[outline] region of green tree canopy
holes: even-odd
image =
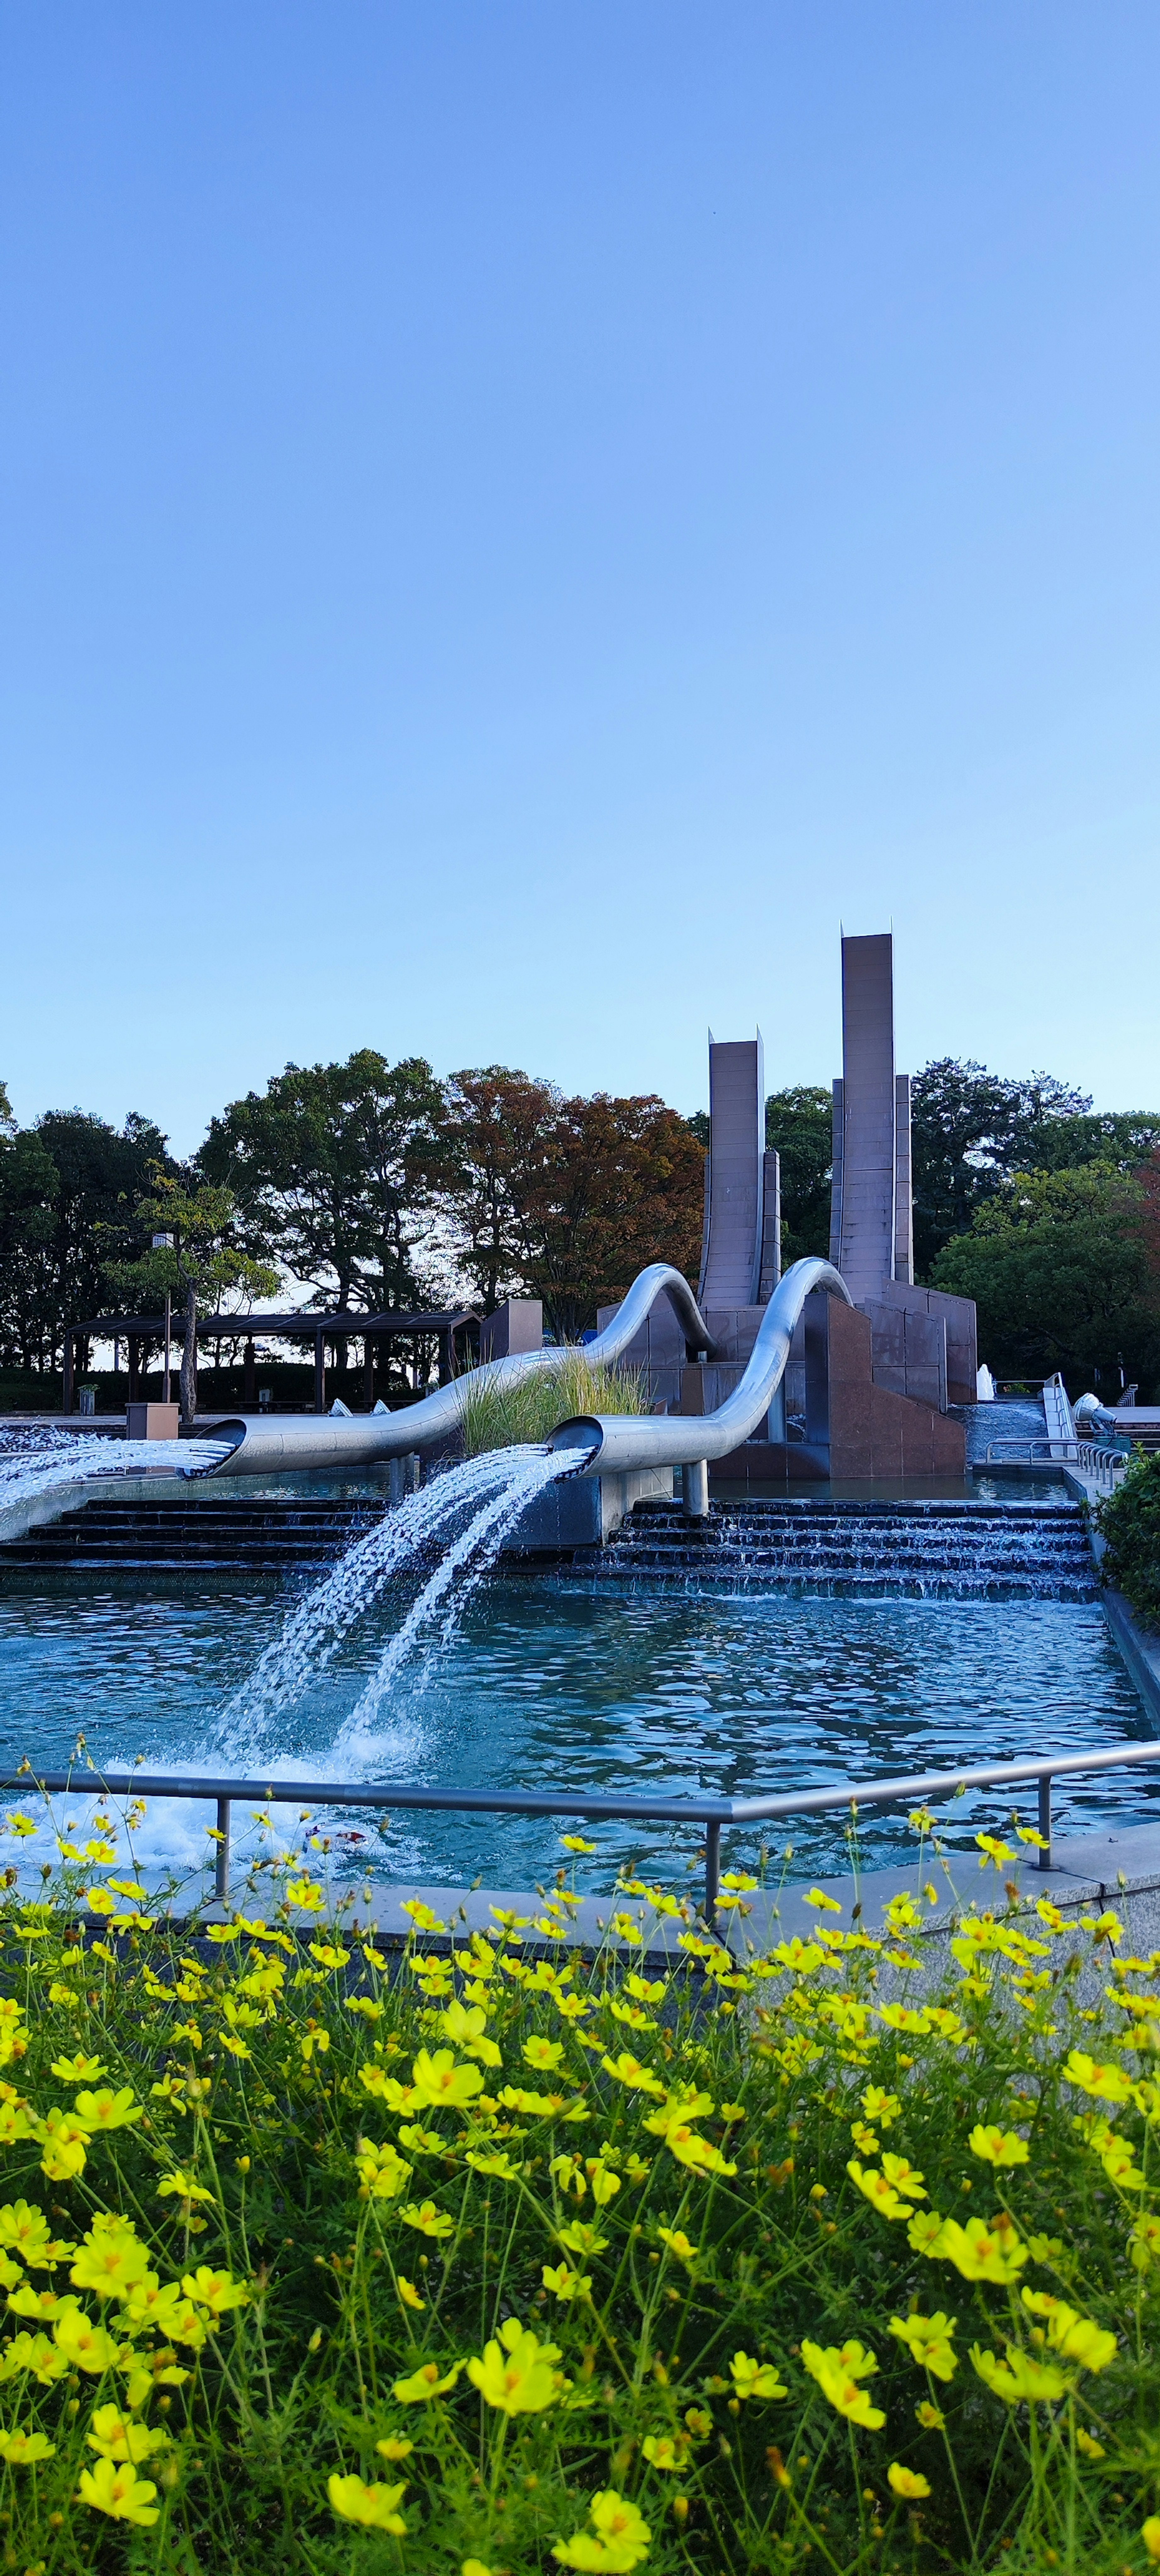
[[[980,1353],[999,1374],[1045,1376],[1060,1369],[1073,1396],[1091,1386],[1112,1396],[1120,1383],[1120,1366],[1143,1385],[1152,1384],[1160,1354],[1160,1316],[1144,1231],[1144,1195],[1139,1182],[1111,1165],[1092,1163],[1073,1170],[1026,1174],[1004,1182],[975,1214],[968,1232],[945,1244],[933,1265],[933,1285],[977,1302]]]
[[[222,1300],[233,1297],[247,1310],[255,1296],[272,1296],[280,1283],[276,1267],[253,1258],[242,1245],[238,1208],[229,1189],[205,1183],[190,1185],[155,1167],[153,1190],[135,1207],[135,1220],[148,1238],[167,1233],[167,1245],[153,1240],[137,1260],[109,1262],[105,1275],[112,1293],[157,1310],[168,1294],[183,1312],[182,1351],[180,1374],[182,1420],[192,1424],[197,1412],[197,1325],[199,1314],[222,1311]]]
[[[59,1364],[65,1326],[85,1321],[101,1309],[111,1235],[139,1242],[132,1211],[147,1183],[151,1167],[168,1168],[165,1137],[152,1121],[131,1113],[120,1132],[98,1116],[78,1110],[47,1112],[30,1129],[15,1129],[9,1117],[0,1140],[0,1336],[8,1363],[50,1371]]]
[[[767,1149],[778,1151],[780,1160],[783,1265],[807,1256],[829,1257],[833,1119],[831,1091],[819,1086],[793,1086],[767,1096],[764,1131]]]
[[[314,1303],[374,1312],[415,1306],[422,1299],[422,1252],[437,1218],[437,1184],[447,1172],[442,1089],[424,1058],[405,1059],[392,1066],[376,1049],[359,1049],[344,1064],[288,1065],[260,1094],[252,1091],[213,1120],[198,1161],[205,1180],[227,1186],[234,1194],[252,1257],[275,1262],[314,1290]]]

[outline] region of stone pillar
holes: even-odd
[[[759,1032],[754,1041],[710,1043],[710,1150],[707,1183],[707,1219],[699,1297],[700,1308],[734,1309],[758,1304],[762,1269],[762,1239],[764,1204],[764,1076],[763,1043]]]
[[[514,1298],[508,1300],[491,1315],[482,1319],[480,1327],[480,1363],[514,1355],[540,1350],[543,1346],[542,1301],[533,1299]]]
[[[314,1411],[320,1414],[325,1411],[325,1358],[324,1335],[321,1331],[316,1331],[314,1337]]]

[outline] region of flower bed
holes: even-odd
[[[563,1878],[535,1923],[498,1915],[492,1937],[453,1937],[419,1906],[405,1955],[324,1919],[324,1888],[302,1862],[270,1880],[265,1918],[183,1929],[148,1918],[107,1817],[83,1846],[62,1833],[65,1880],[42,1907],[6,1902],[0,2011],[0,2267],[9,2313],[0,2349],[0,2559],[28,2576],[115,2569],[220,2576],[283,2570],[514,2576],[565,2569],[731,2576],[742,2570],[1141,2569],[1160,2556],[1157,2307],[1160,2243],[1151,2141],[1160,2111],[1160,1958],[1125,1959],[1112,1914],[1066,1925],[1048,1900],[1021,1906],[1002,1890],[1005,1846],[983,1837],[996,1901],[931,1950],[910,1900],[896,1900],[883,1942],[841,1927],[819,1893],[816,1938],[786,1941],[744,1969],[665,1900],[680,1947],[669,1974],[623,1949],[583,1955],[560,1938],[573,1898]],[[77,1930],[80,1889],[105,1932]]]

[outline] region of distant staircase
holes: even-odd
[[[678,1505],[640,1503],[603,1550],[586,1559],[586,1571],[607,1582],[701,1586],[708,1582],[737,1590],[772,1591],[791,1597],[1092,1601],[1097,1593],[1084,1517],[1074,1504],[807,1501],[757,1499],[713,1506],[707,1523],[690,1523]]]
[[[266,1498],[152,1502],[136,1498],[98,1500],[29,1531],[17,1541],[0,1547],[0,1569],[73,1573],[132,1571],[137,1568],[186,1574],[245,1570],[275,1574],[324,1568],[379,1522],[386,1505],[371,1499]]]

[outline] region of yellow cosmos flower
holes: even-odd
[[[593,2256],[607,2249],[609,2239],[588,2223],[573,2219],[558,2231],[558,2241],[565,2248],[582,2256]]]
[[[846,2171],[859,2189],[879,2214],[890,2220],[904,2220],[911,2216],[910,2207],[880,2168],[872,2167],[864,2168],[858,2159],[854,2158],[847,2161]]]
[[[437,2239],[445,2238],[453,2232],[454,2222],[450,2216],[438,2211],[433,2201],[427,2199],[420,2204],[410,2203],[399,2212],[402,2221],[430,2238]]]
[[[388,2200],[398,2198],[411,2176],[413,2167],[399,2156],[394,2146],[389,2141],[379,2145],[364,2138],[354,2159],[363,2193],[373,2199]]]
[[[376,2442],[375,2448],[378,2455],[391,2462],[396,2463],[412,2455],[415,2445],[410,2440],[397,2437],[386,2437]]]
[[[516,2179],[522,2168],[514,2166],[505,2152],[499,2151],[483,2152],[479,2150],[469,2150],[466,2155],[466,2161],[469,2166],[483,2175],[509,2181]]]
[[[99,2297],[127,2297],[135,2286],[144,2279],[150,2268],[147,2252],[131,2231],[91,2230],[79,2249],[69,2277],[76,2289],[95,2291]]]
[[[1006,2344],[1006,2362],[975,2344],[971,2347],[970,2358],[976,2373],[998,2398],[1007,2404],[1056,2402],[1074,2388],[1076,2382],[1052,2363],[1042,2361],[1017,2346]]]
[[[1028,2143],[1016,2133],[1002,2131],[998,2126],[978,2124],[971,2132],[968,2141],[971,2152],[982,2160],[1001,2167],[1012,2167],[1027,2163],[1031,2157]]]
[[[195,2202],[213,2204],[214,2198],[212,2191],[197,2182],[185,2169],[178,2168],[171,2174],[164,2177],[158,2187],[157,2197],[177,2197],[191,2203]]]
[[[939,2429],[943,2427],[946,2419],[940,2409],[928,2400],[924,2400],[915,2407],[916,2419],[924,2430]]]
[[[610,2576],[630,2576],[630,2571],[647,2556],[652,2534],[636,2506],[612,2488],[596,2492],[588,2509],[594,2533],[580,2531],[568,2541],[555,2544],[551,2554],[563,2566],[583,2571],[608,2570]]]
[[[327,2492],[332,2509],[337,2516],[354,2523],[400,2536],[406,2533],[407,2524],[396,2508],[405,2491],[405,2482],[390,2487],[372,2483],[365,2483],[356,2475],[342,2476],[332,2473],[328,2479]]]
[[[867,2120],[877,2122],[882,2129],[888,2129],[901,2114],[901,2100],[877,2085],[868,2085],[861,2095],[861,2105]]]
[[[31,2466],[55,2456],[56,2447],[42,2432],[17,2429],[9,2430],[0,2429],[0,2457],[10,2466]]]
[[[559,2359],[559,2349],[551,2343],[541,2344],[534,2333],[509,2318],[501,2328],[499,2338],[487,2342],[482,2358],[472,2357],[467,2363],[468,2377],[489,2406],[508,2414],[542,2411],[555,2402],[562,2382],[552,2365]]]
[[[696,2259],[700,2249],[691,2241],[683,2230],[673,2230],[658,2226],[657,2233],[660,2241],[674,2257],[687,2265],[691,2265]]]
[[[1160,2516],[1149,2516],[1141,2527],[1141,2537],[1150,2560],[1154,2563],[1160,2563]]]
[[[412,2069],[412,2098],[416,2107],[465,2107],[483,2088],[483,2077],[477,2065],[457,2063],[451,2049],[441,2049],[432,2053],[426,2050],[419,2051]]]
[[[936,2243],[929,2250],[954,2263],[965,2279],[1011,2282],[1026,2264],[1029,2250],[1020,2243],[1009,2221],[1001,2214],[989,2222],[971,2218],[964,2227],[949,2219],[943,2222]]]
[[[1105,2369],[1116,2356],[1117,2342],[1114,2334],[1100,2328],[1053,2294],[1033,2292],[1025,2288],[1021,2292],[1022,2303],[1029,2313],[1046,2320],[1048,2341],[1063,2358],[1079,2363],[1082,2368],[1095,2372]]]
[[[400,2402],[407,2404],[426,2403],[454,2387],[464,2366],[462,2361],[457,2362],[444,2374],[437,2363],[432,2361],[421,2365],[412,2374],[393,2383],[393,2396]]]
[[[248,2303],[251,2294],[247,2286],[235,2282],[228,2271],[201,2266],[193,2273],[183,2276],[181,2285],[184,2295],[196,2306],[207,2309],[215,2318]]]
[[[1093,2459],[1100,2459],[1106,2456],[1105,2447],[1091,2436],[1084,2427],[1077,2425],[1075,2429],[1075,2443],[1083,2456]]]
[[[604,2070],[627,2089],[641,2091],[657,2097],[664,2097],[665,2087],[644,2063],[625,2050],[614,2059],[609,2055],[602,2056],[601,2063]]]
[[[689,2455],[688,2444],[667,2435],[646,2437],[642,2445],[643,2455],[653,2468],[662,2473],[679,2473],[685,2466]]]
[[[29,2268],[47,2267],[53,2258],[48,2251],[49,2233],[48,2220],[40,2209],[20,2198],[17,2202],[0,2206],[0,2247],[10,2247]]]
[[[1096,2098],[1118,2103],[1126,2102],[1131,2096],[1131,2082],[1123,2067],[1114,2061],[1097,2061],[1085,2052],[1072,2048],[1063,2070],[1066,2080]]]
[[[927,2479],[920,2473],[916,2473],[899,2463],[890,2463],[887,2473],[888,2481],[893,2495],[904,2500],[915,2500],[931,2496],[931,2488]]]
[[[427,2304],[413,2283],[403,2275],[396,2275],[396,2287],[402,2304],[408,2308],[417,2311],[424,2311]]]
[[[884,2412],[872,2405],[867,2391],[858,2386],[859,2381],[877,2371],[878,2366],[874,2355],[865,2351],[859,2341],[850,2340],[840,2348],[824,2347],[803,2339],[801,2350],[803,2363],[835,2410],[852,2422],[873,2430],[880,2428],[886,2419]]]
[[[79,2500],[111,2518],[147,2528],[159,2520],[159,2509],[151,2503],[158,2490],[153,2482],[139,2479],[133,2466],[128,2463],[120,2464],[102,2457],[93,2470],[82,2469],[79,2480]]]
[[[87,2161],[89,2135],[85,2124],[78,2118],[53,2105],[46,2117],[43,2134],[44,2150],[41,2160],[41,2169],[50,2180],[57,2182],[71,2180],[84,2171]],[[26,2122],[22,2134],[29,2134]]]
[[[583,1836],[565,1834],[560,1837],[562,1847],[577,1855],[590,1855],[595,1853],[598,1847],[595,1842],[587,1840]]]
[[[526,2063],[534,2070],[543,2073],[553,2071],[562,2064],[565,2054],[563,2043],[551,2040],[545,2034],[534,2034],[523,2042],[522,2053]]]
[[[937,2310],[930,2318],[915,2313],[905,2319],[891,2318],[889,2332],[907,2346],[915,2362],[942,2380],[949,2382],[957,2366],[957,2357],[950,2342],[957,2320]]]
[[[753,2398],[769,2400],[784,2398],[788,2392],[779,2379],[775,2365],[760,2363],[740,2350],[732,2357],[730,2368],[735,2395],[742,2400]]]
[[[94,2081],[107,2071],[99,2058],[77,2054],[71,2059],[59,2059],[52,2062],[50,2072],[61,2083],[86,2083]]]
[[[54,2340],[70,2366],[99,2376],[114,2365],[118,2357],[118,2346],[104,2328],[91,2319],[72,2302],[58,2318],[54,2327]]]
[[[13,2336],[4,2348],[0,2371],[0,2378],[5,2379],[25,2374],[36,2378],[39,2384],[49,2386],[65,2376],[69,2368],[68,2358],[44,2332],[32,2334],[25,2331]]]
[[[136,2465],[166,2446],[169,2438],[163,2430],[152,2430],[124,2413],[111,2402],[95,2410],[86,2439],[88,2444],[101,2458]]]
[[[571,2301],[590,2298],[592,2287],[591,2276],[582,2274],[563,2263],[555,2267],[542,2266],[542,2282],[544,2287],[560,2300]]]

